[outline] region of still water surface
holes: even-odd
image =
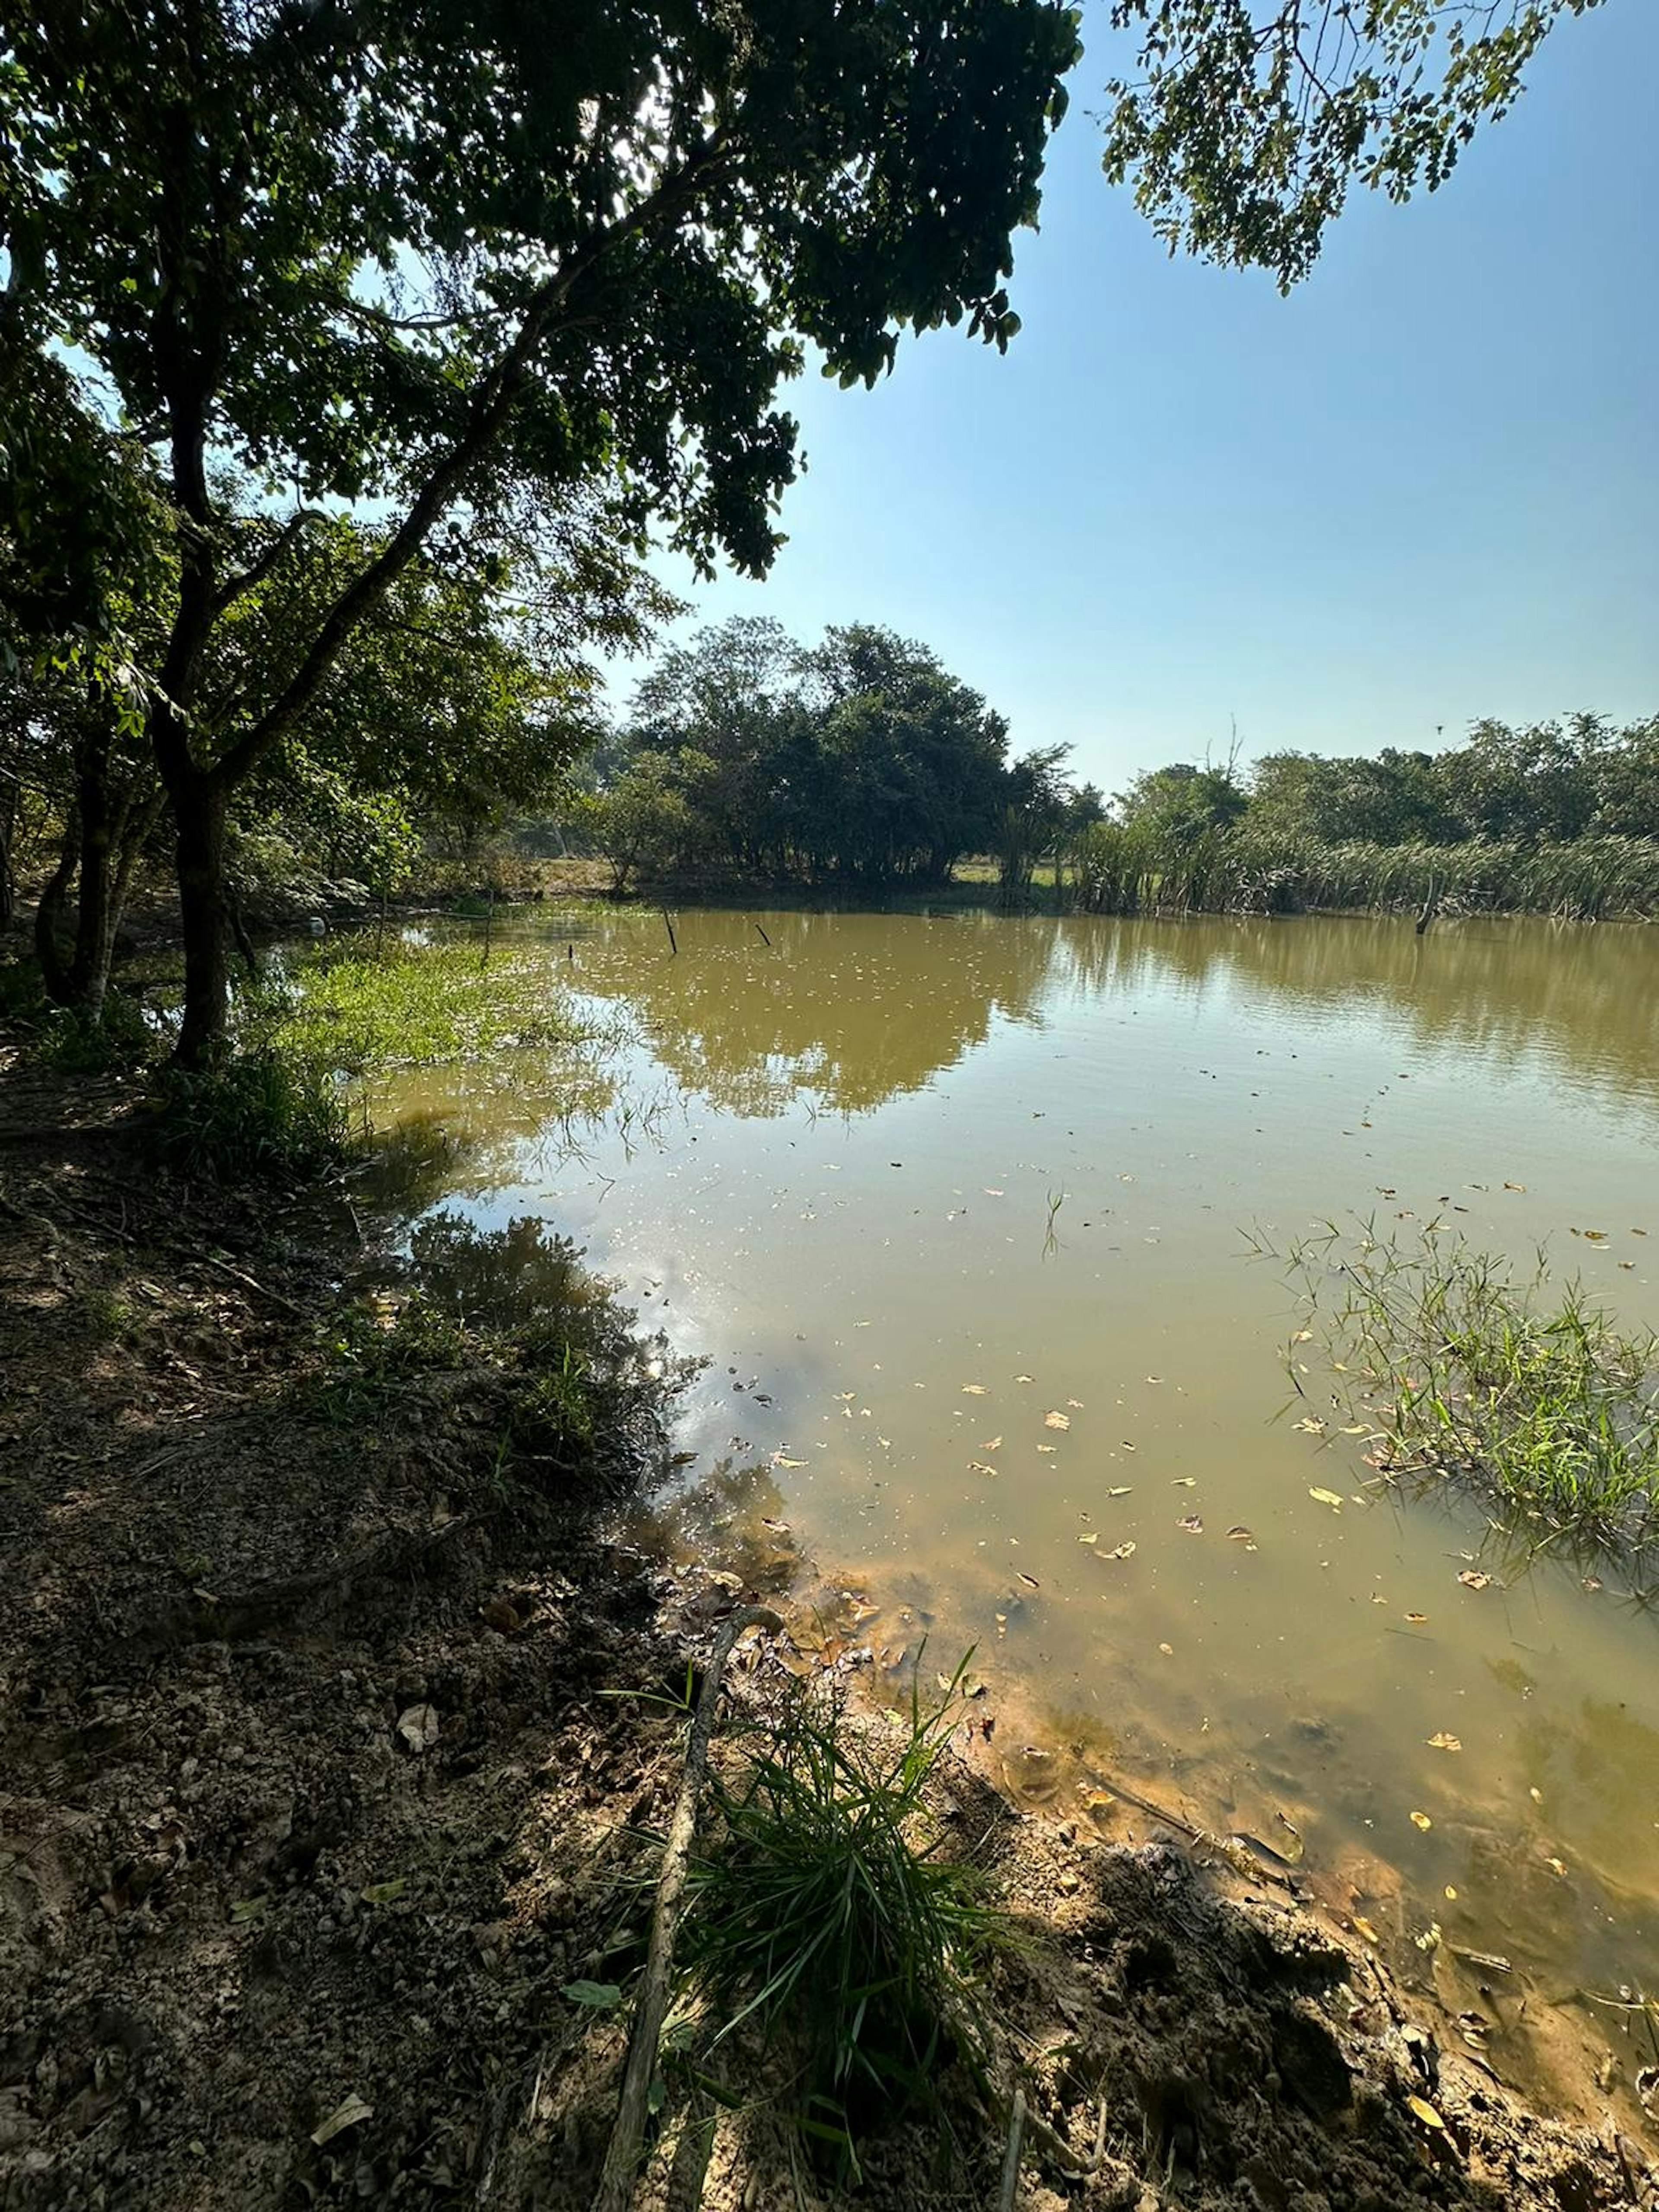
[[[1653,2057],[1592,1994],[1659,1986],[1659,1618],[1565,1561],[1465,1589],[1455,1577],[1486,1534],[1475,1510],[1370,1491],[1358,1439],[1297,1431],[1284,1362],[1296,1318],[1280,1267],[1249,1255],[1249,1237],[1282,1248],[1323,1222],[1370,1218],[1409,1235],[1437,1217],[1482,1245],[1580,1272],[1631,1323],[1659,1323],[1659,934],[1530,923],[1330,921],[1167,922],[705,911],[677,916],[678,956],[656,915],[593,909],[515,921],[623,1040],[609,1060],[619,1103],[569,1151],[560,1073],[536,1053],[396,1080],[380,1103],[387,1127],[440,1124],[457,1146],[440,1203],[483,1227],[538,1215],[576,1237],[677,1347],[711,1359],[687,1405],[683,1443],[697,1458],[678,1532],[756,1571],[796,1556],[830,1634],[872,1649],[878,1674],[927,1636],[930,1674],[974,1645],[1004,1779],[1019,1796],[1116,1834],[1146,1830],[1097,1786],[1115,1773],[1204,1827],[1306,1851],[1297,1875],[1448,2005],[1493,2021],[1488,2057],[1582,2104],[1587,2069],[1610,2043],[1628,2079]],[[1507,1978],[1459,1957],[1469,1949],[1508,1958]],[[1330,1410],[1329,1377],[1304,1376],[1316,1411]]]

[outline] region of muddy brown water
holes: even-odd
[[[1113,921],[992,915],[685,910],[673,953],[658,915],[589,908],[512,919],[514,943],[545,945],[550,978],[605,1026],[608,1110],[571,1122],[569,1069],[540,1051],[396,1078],[376,1102],[381,1126],[430,1142],[422,1202],[487,1227],[535,1214],[574,1237],[678,1348],[709,1357],[683,1423],[689,1466],[677,1537],[762,1571],[797,1563],[830,1640],[870,1650],[873,1673],[949,1672],[970,1644],[1005,1780],[1030,1802],[1112,1823],[1114,1773],[1204,1828],[1256,1837],[1427,1990],[1492,2024],[1473,2033],[1505,2074],[1547,2075],[1570,2104],[1606,2049],[1629,2080],[1656,2057],[1646,2021],[1616,2003],[1659,1987],[1659,1617],[1584,1561],[1516,1566],[1470,1504],[1378,1492],[1355,1437],[1297,1430],[1284,1358],[1297,1319],[1280,1268],[1248,1251],[1362,1217],[1407,1234],[1438,1218],[1479,1245],[1580,1273],[1632,1324],[1659,1324],[1659,932],[1510,921]],[[1315,1411],[1334,1414],[1328,1375],[1304,1377]],[[1474,1591],[1456,1578],[1474,1555],[1495,1579]]]

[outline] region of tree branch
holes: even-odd
[[[267,578],[307,524],[324,519],[320,509],[301,508],[290,517],[267,547],[243,573],[216,591],[211,600],[211,611],[216,618]]]
[[[435,523],[459,496],[473,471],[495,442],[529,374],[534,356],[558,310],[583,277],[625,240],[660,228],[688,208],[732,148],[721,133],[704,141],[631,210],[604,228],[592,243],[532,295],[513,341],[474,391],[466,429],[433,469],[406,514],[378,555],[340,593],[319,625],[308,653],[278,697],[228,750],[211,773],[227,789],[240,782],[271,744],[285,735],[312,701],[347,638],[417,553]]]

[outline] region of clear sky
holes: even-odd
[[[1136,768],[1226,751],[1233,717],[1246,757],[1283,747],[1354,751],[1450,743],[1479,715],[1530,720],[1588,706],[1623,719],[1659,712],[1659,3],[1608,0],[1553,33],[1511,116],[1480,134],[1445,188],[1401,208],[1357,193],[1310,279],[1286,301],[1268,276],[1173,260],[1099,168],[1096,109],[1110,67],[1097,27],[1050,160],[1041,234],[1022,235],[1012,293],[1024,326],[1004,358],[948,330],[903,343],[895,374],[872,392],[804,377],[790,391],[810,464],[783,508],[790,540],[763,586],[726,575],[708,588],[665,564],[696,610],[680,630],[735,613],[769,614],[805,639],[834,621],[876,620],[924,641],[1011,720],[1014,748],[1067,741],[1075,772],[1116,789]]]

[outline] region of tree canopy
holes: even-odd
[[[1482,121],[1501,119],[1522,90],[1524,73],[1550,30],[1564,17],[1585,14],[1595,0],[1112,0],[1112,25],[1137,40],[1137,76],[1111,83],[1104,166],[1110,180],[1132,183],[1137,204],[1170,246],[1229,264],[1266,265],[1287,290],[1309,270],[1354,180],[1402,201],[1417,187],[1438,188]]]
[[[1010,790],[1006,723],[923,646],[872,624],[832,627],[813,648],[798,647],[776,623],[738,617],[661,656],[638,689],[629,731],[632,763],[602,796],[592,812],[592,828],[624,881],[636,865],[660,869],[707,867],[769,878],[874,884],[943,880],[961,854],[989,848]]]
[[[297,726],[354,630],[418,554],[440,563],[597,488],[640,550],[653,523],[696,563],[763,573],[779,544],[775,503],[794,472],[795,425],[776,400],[811,343],[842,381],[872,380],[892,364],[900,332],[956,322],[1001,347],[1018,326],[1006,292],[1013,232],[1036,218],[1042,157],[1079,47],[1074,15],[1048,0],[969,0],[866,11],[791,0],[760,9],[576,4],[557,23],[511,0],[57,0],[9,21],[0,76],[4,252],[0,520],[21,546],[20,570],[96,630],[112,601],[74,550],[82,490],[121,483],[120,455],[161,509],[174,581],[161,647],[143,667],[147,736],[176,819],[187,969],[182,1052],[205,1050],[224,1021],[224,830],[228,794]],[[391,518],[260,682],[216,707],[204,684],[216,629],[309,532],[307,507],[373,501]],[[145,539],[132,504],[114,498],[100,543]],[[40,428],[47,386],[68,428]]]

